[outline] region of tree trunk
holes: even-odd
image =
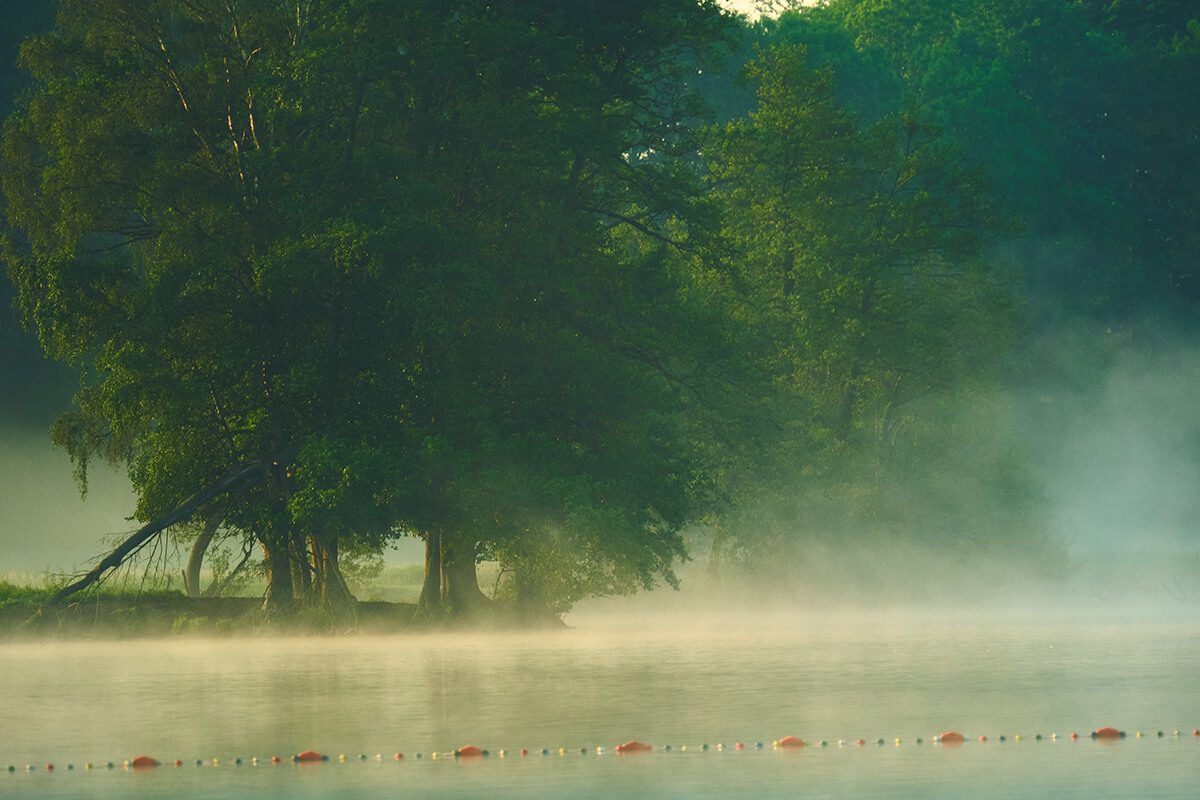
[[[296,602],[297,560],[303,560],[303,546],[298,555],[291,518],[287,505],[290,495],[288,464],[274,461],[267,472],[269,494],[272,499],[272,514],[262,537],[268,582],[263,608],[264,614],[269,617],[288,617],[295,609]]]
[[[706,574],[709,582],[714,587],[721,583],[721,571],[720,564],[725,535],[719,525],[714,525],[712,529],[712,539],[707,564]]]
[[[293,531],[289,537],[289,554],[292,567],[292,585],[298,598],[310,598],[314,590],[314,580],[313,567],[309,562],[307,543],[307,538]]]
[[[197,597],[201,596],[200,583],[200,575],[203,559],[217,529],[224,518],[225,508],[217,508],[206,519],[204,528],[194,543],[184,575],[185,590],[188,597]]]
[[[294,610],[295,598],[291,552],[290,531],[274,532],[264,538],[263,544],[264,556],[266,562],[268,583],[263,606],[264,613],[268,616],[286,616]]]
[[[418,615],[429,615],[440,614],[443,609],[441,597],[442,566],[441,559],[441,529],[433,529],[425,533],[426,552],[425,559],[425,570],[422,588],[418,601]]]
[[[449,613],[455,616],[471,616],[491,610],[491,602],[479,588],[476,569],[476,549],[474,545],[468,545],[451,537],[442,535],[442,543],[441,569],[442,575],[442,603]]]
[[[350,608],[355,600],[347,585],[338,565],[338,543],[336,537],[325,537],[314,533],[309,536],[313,559],[313,585],[316,601],[325,609],[339,611]]]

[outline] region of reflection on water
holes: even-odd
[[[105,796],[262,797],[373,796],[389,786],[420,790],[423,795],[582,796],[793,796],[800,785],[812,796],[1077,796],[1126,786],[1134,795],[1153,785],[1157,796],[1191,796],[1200,774],[1200,740],[1190,735],[1200,722],[1200,625],[1100,626],[908,626],[801,629],[584,633],[578,630],[539,635],[74,643],[0,646],[0,685],[5,688],[0,766],[17,765],[17,773],[0,776],[0,796]],[[118,762],[142,753],[191,765],[135,775],[119,770],[81,770],[84,762]],[[286,756],[310,748],[333,755],[335,761],[312,768],[250,766],[250,759]],[[1109,724],[1128,730],[1132,737],[1111,747],[1064,738]],[[928,744],[932,736],[950,729],[991,739],[952,750]],[[489,749],[493,756],[471,763],[430,757],[471,743]],[[613,746],[634,738],[659,746],[655,753],[632,758],[612,754]],[[818,744],[797,753],[772,752],[770,742],[789,734]],[[39,766],[53,761],[59,768],[48,776]],[[861,738],[872,746],[837,746]]]

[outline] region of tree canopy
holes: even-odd
[[[523,474],[521,505],[558,507],[557,520],[605,555],[588,561],[609,579],[583,578],[593,589],[609,590],[671,576],[691,472],[673,421],[679,385],[668,364],[689,354],[662,348],[648,304],[670,302],[675,280],[664,272],[663,248],[690,247],[687,220],[695,211],[695,178],[679,158],[694,105],[680,76],[725,36],[726,17],[708,3],[605,4],[584,14],[541,3],[471,4],[351,2],[283,8],[113,1],[64,3],[56,31],[26,44],[22,58],[37,84],[5,128],[8,219],[19,232],[5,246],[25,317],[50,353],[85,369],[85,385],[54,430],[84,475],[92,457],[129,461],[142,519],[155,518],[237,465],[288,452],[289,459],[231,502],[230,520],[263,542],[275,603],[289,602],[315,570],[318,591],[328,592],[339,538],[437,532],[443,558],[473,563],[484,547],[508,546],[532,524],[495,497]]]

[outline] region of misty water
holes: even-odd
[[[872,620],[868,617],[813,622],[757,618],[705,626],[697,619],[646,626],[635,617],[615,620],[576,619],[575,629],[539,634],[83,642],[0,645],[3,734],[0,795],[27,797],[407,797],[990,797],[1195,796],[1200,765],[1200,624],[1030,624]],[[1089,731],[1109,725],[1128,731],[1128,737],[1109,745],[1091,740]],[[145,753],[165,762],[149,772],[124,769],[121,762]],[[633,738],[656,746],[651,754],[617,755],[614,746]],[[948,730],[961,731],[969,740],[958,749],[932,744],[932,737]],[[327,763],[294,765],[289,756],[309,748],[331,756]],[[459,760],[444,754],[468,744],[486,748],[488,757]],[[792,734],[811,744],[800,751],[774,750],[771,742]]]

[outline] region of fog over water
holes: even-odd
[[[803,625],[776,616],[770,628],[652,630],[643,618],[626,616],[607,630],[478,635],[180,640],[129,643],[61,642],[0,645],[0,680],[9,692],[0,764],[37,765],[0,776],[0,795],[55,798],[364,797],[677,798],[777,797],[980,798],[1094,798],[1101,787],[1113,797],[1193,797],[1200,738],[1191,735],[1200,714],[1200,683],[1186,666],[1200,657],[1196,625],[897,625],[890,621],[824,627],[810,616]],[[1129,732],[1129,739],[1107,745],[1091,741],[1088,732],[1108,724]],[[140,753],[163,760],[165,766],[141,774],[118,765]],[[331,757],[329,764],[293,765],[287,757],[310,747]],[[931,738],[952,729],[971,737],[961,748],[939,747]],[[630,738],[650,744],[655,751],[626,758],[613,751]],[[445,757],[468,744],[490,750],[491,757],[473,760]],[[801,750],[774,750],[771,742],[794,735],[810,744]],[[117,769],[82,769],[112,759]]]

